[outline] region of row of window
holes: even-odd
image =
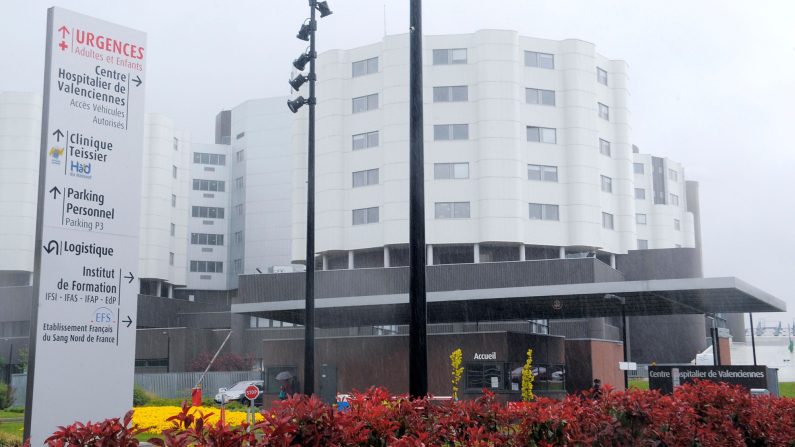
[[[633,163],[633,172],[636,174],[641,174],[641,175],[645,173],[645,163]],[[669,180],[674,181],[679,181],[679,175],[678,171],[668,168],[668,176]]]
[[[464,102],[468,101],[468,86],[445,86],[433,87],[433,103],[454,102]],[[556,106],[556,98],[555,91],[542,89],[530,88],[526,88],[526,102],[529,104]],[[379,105],[378,93],[352,98],[352,113],[361,113],[378,109]],[[602,103],[597,103],[598,115],[601,118],[609,121],[610,111],[608,106]]]
[[[205,245],[224,246],[224,234],[192,233],[191,234],[191,244],[196,245]]]
[[[435,202],[434,207],[434,217],[437,219],[455,219],[470,218],[470,202]],[[529,219],[535,220],[560,221],[559,205],[555,204],[529,203]],[[359,225],[379,222],[379,207],[365,208],[352,210],[352,225]],[[602,228],[614,230],[614,215],[610,213],[602,212]],[[643,225],[647,223],[647,215],[638,213],[636,216],[636,223]],[[679,219],[674,219],[674,230],[681,231],[681,223]]]
[[[219,261],[210,261],[190,260],[190,272],[209,273],[223,273],[223,262]]]
[[[193,159],[193,164],[218,165],[222,166],[226,164],[226,156],[222,154],[215,154],[194,152]]]
[[[196,206],[192,206],[192,217],[203,218],[224,219],[224,208],[220,207],[212,207]]]
[[[468,63],[468,52],[466,48],[451,48],[449,49],[434,49],[432,53],[432,65],[459,65]],[[525,66],[546,69],[555,69],[554,54],[531,51],[524,51],[524,60]],[[358,77],[378,72],[378,57],[375,57],[352,62],[352,77]],[[600,67],[596,67],[596,72],[597,82],[608,86],[608,72]]]
[[[202,191],[225,192],[225,182],[220,180],[214,180],[194,179],[192,183],[193,183],[193,190],[198,191]]]

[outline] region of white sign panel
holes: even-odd
[[[34,359],[27,414],[32,445],[40,445],[60,425],[122,416],[132,407],[132,398],[138,283],[137,275],[144,112],[146,34],[59,8],[49,8],[38,226],[37,293]]]
[[[637,363],[635,362],[619,362],[619,369],[622,370],[636,371],[637,369]]]

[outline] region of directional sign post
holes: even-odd
[[[40,163],[34,289],[34,304],[25,424],[25,436],[31,436],[31,445],[38,446],[60,425],[122,416],[132,407],[132,396],[138,283],[137,277],[142,157],[146,34],[59,8],[49,8],[48,15],[41,159]]]

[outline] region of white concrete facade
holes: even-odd
[[[633,162],[646,156],[632,153],[627,63],[597,55],[593,44],[578,40],[556,41],[519,36],[516,32],[485,30],[471,34],[424,37],[424,74],[426,242],[430,245],[469,244],[496,244],[564,247],[572,251],[590,249],[616,254],[636,249],[639,239],[649,240],[649,248],[694,246],[692,216],[685,208],[684,173],[679,164],[665,161],[681,175],[668,186],[679,189],[679,206],[639,203],[634,197],[635,182],[651,184],[651,178],[633,174]],[[408,243],[408,35],[396,35],[364,47],[320,53],[317,63],[318,75],[316,205],[316,252],[322,255],[399,245]],[[292,261],[304,261],[305,242],[307,106],[297,113],[293,129],[294,171]],[[466,175],[443,179],[436,172],[442,164],[466,164]],[[554,168],[555,181],[530,180],[530,165]],[[437,206],[443,217],[450,202],[463,203],[461,217],[437,218]],[[354,149],[354,139],[377,131],[372,147]],[[374,224],[368,216],[354,224],[354,210],[378,208]],[[435,129],[435,125],[466,125],[456,139],[440,139],[462,128]],[[353,176],[372,169],[378,172],[355,186]],[[643,229],[636,222],[639,209],[649,214]],[[529,218],[543,204],[545,219]],[[445,62],[439,50],[454,51]],[[600,140],[609,143],[609,151],[600,151]],[[605,228],[604,219],[612,220],[613,228]],[[680,221],[680,230],[674,230],[674,217]],[[377,57],[376,63],[362,63]]]
[[[230,155],[232,167],[231,181],[233,206],[242,205],[243,216],[233,215],[230,243],[232,256],[232,271],[236,267],[232,288],[236,287],[238,273],[256,273],[256,268],[265,273],[274,267],[290,264],[292,202],[293,160],[291,138],[293,118],[285,106],[287,96],[263,99],[255,99],[244,102],[231,110],[231,148]]]

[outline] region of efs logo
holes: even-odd
[[[52,147],[51,148],[48,153],[51,159],[51,163],[54,165],[60,165],[60,160],[64,153],[64,148],[60,148]]]
[[[78,177],[90,179],[92,172],[92,167],[91,163],[84,163],[73,161],[69,162],[70,175]]]
[[[109,308],[102,307],[95,310],[93,314],[93,322],[100,324],[113,324],[113,314]]]

